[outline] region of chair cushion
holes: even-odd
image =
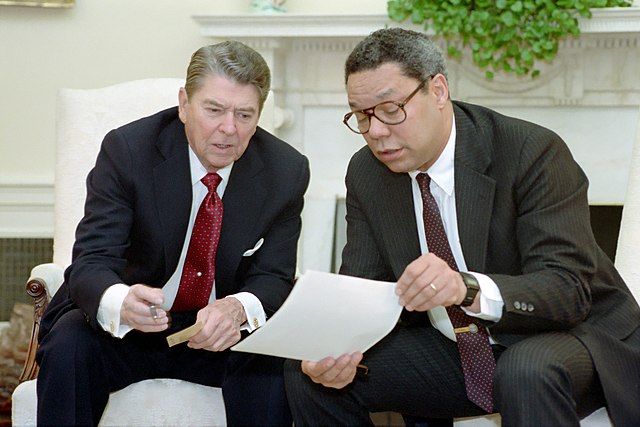
[[[226,426],[226,416],[221,389],[173,379],[150,379],[133,384],[122,390],[112,393],[100,425],[105,426],[205,426]],[[22,382],[14,391],[12,398],[12,426],[32,426],[36,424],[36,380]]]

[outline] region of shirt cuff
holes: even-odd
[[[117,338],[122,338],[133,329],[127,325],[120,324],[120,317],[122,305],[125,298],[129,291],[129,286],[122,284],[114,284],[105,290],[100,302],[97,314],[97,321],[105,331]]]
[[[497,322],[501,319],[504,302],[498,287],[496,283],[489,277],[483,274],[472,272],[468,272],[471,274],[477,279],[480,289],[480,313],[474,313],[462,307],[465,312],[469,315],[481,319],[493,322]]]
[[[247,322],[241,326],[240,330],[247,330],[252,332],[262,326],[266,321],[266,314],[260,301],[254,294],[247,292],[240,292],[226,297],[233,297],[240,301],[245,311]]]

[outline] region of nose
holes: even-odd
[[[380,121],[377,117],[371,115],[370,120],[370,124],[368,134],[373,138],[377,138],[381,136],[385,136],[389,134],[389,126]]]
[[[221,121],[219,128],[223,133],[230,135],[236,132],[236,119],[235,115],[233,111],[229,111],[222,116]]]

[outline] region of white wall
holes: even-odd
[[[0,167],[0,237],[51,237],[53,228],[53,193],[55,150],[55,117],[56,95],[59,88],[95,88],[135,79],[154,77],[183,77],[191,54],[199,47],[216,41],[200,35],[200,28],[191,17],[197,15],[249,14],[251,0],[76,0],[75,6],[69,9],[0,6]],[[287,6],[289,14],[325,14],[386,13],[386,0],[364,0],[356,2],[345,2],[338,0],[289,0]]]
[[[51,185],[53,181],[55,142],[55,102],[57,90],[62,87],[81,88],[99,87],[134,79],[152,77],[183,77],[191,53],[201,46],[214,41],[199,35],[199,28],[190,16],[201,14],[225,14],[248,13],[250,0],[76,0],[75,7],[68,9],[55,9],[0,6],[0,161],[0,204],[13,203],[6,198],[22,197],[14,191],[3,192],[1,187],[9,185]],[[288,0],[288,13],[386,13],[386,0],[371,0],[352,2],[333,0]]]

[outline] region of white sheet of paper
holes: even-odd
[[[299,278],[288,298],[277,312],[260,328],[234,346],[232,350],[270,355],[300,360],[311,360],[316,361],[328,356],[336,357],[340,355],[357,351],[364,352],[389,333],[398,321],[402,308],[394,291],[395,283],[370,280],[322,272],[309,271]]]

